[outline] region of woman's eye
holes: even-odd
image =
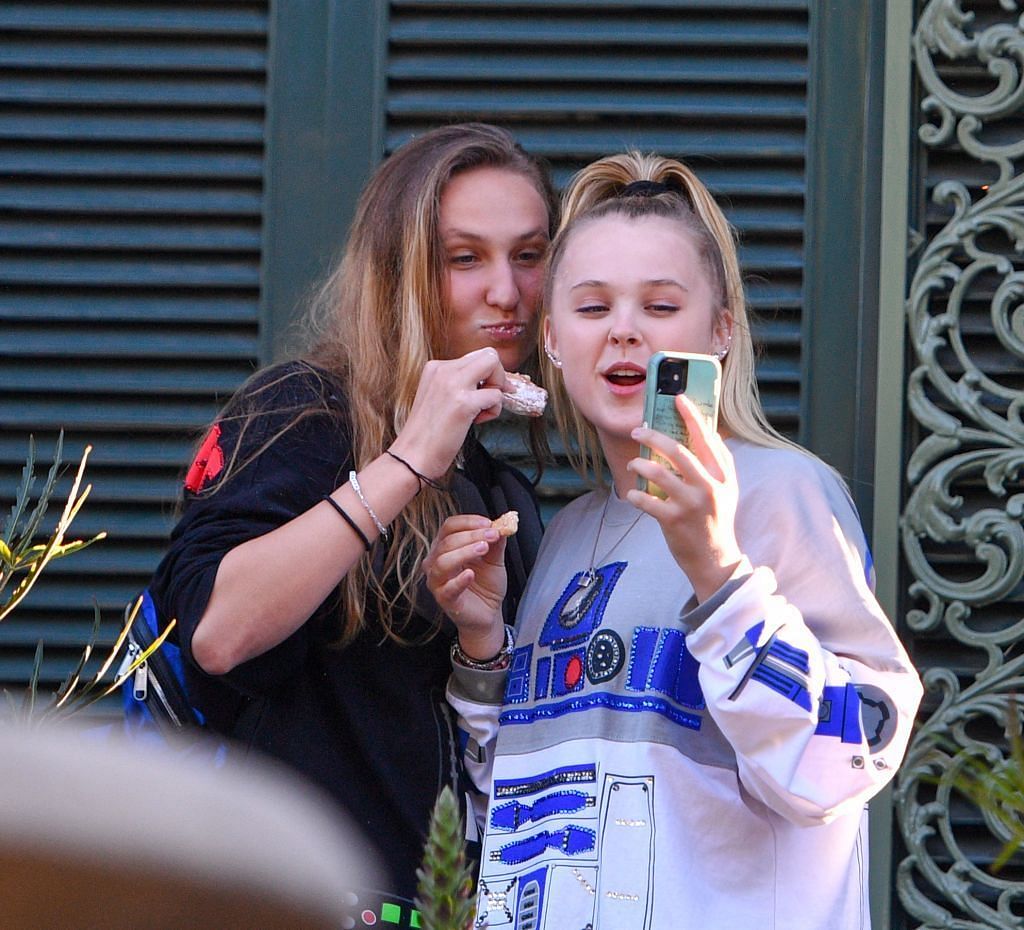
[[[593,314],[607,311],[608,307],[606,305],[597,303],[583,305],[577,308],[577,313]]]
[[[655,303],[647,305],[648,310],[658,313],[671,313],[676,312],[679,308],[676,304],[670,304]]]
[[[516,260],[521,263],[531,265],[536,264],[542,260],[544,255],[543,251],[530,249],[521,252],[516,256]]]
[[[449,256],[449,262],[456,265],[472,265],[477,259],[475,255],[470,253],[462,253]]]

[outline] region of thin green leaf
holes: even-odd
[[[34,482],[35,447],[34,437],[30,435],[28,452],[25,466],[22,471],[22,479],[7,522],[4,526],[3,540],[7,544],[11,543],[28,502]]]
[[[41,672],[44,647],[43,640],[39,640],[37,644],[29,686],[23,698],[23,709],[28,717],[31,717],[34,712],[38,686],[38,682]]]
[[[86,540],[76,540],[62,545],[53,557],[63,557],[82,550],[94,544],[107,538],[107,532],[101,531],[91,538]]]
[[[62,543],[56,546],[49,544],[40,544],[32,547],[17,560],[16,568],[23,569],[44,556],[49,560],[66,556],[86,548],[96,542],[104,539],[108,536],[104,530],[88,540],[77,540],[67,543]]]
[[[45,567],[54,557],[54,552],[60,547],[63,531],[67,529],[66,524],[63,529],[59,527],[55,534],[46,545],[43,553],[32,564],[27,567],[27,573],[11,596],[7,604],[0,609],[0,621],[5,618],[29,592]],[[105,537],[106,533],[101,533],[88,542],[97,541]],[[78,513],[76,507],[73,513]]]
[[[993,861],[990,867],[990,871],[994,874],[999,872],[1009,861],[1021,846],[1024,845],[1024,829],[1016,831],[1005,844],[1001,851]]]
[[[91,484],[86,486],[79,494],[79,490],[87,462],[92,446],[86,446],[84,450],[70,490],[60,522],[67,528],[91,491]]]
[[[126,611],[126,617],[125,622],[105,662],[96,677],[97,684],[105,676],[108,670],[121,651],[128,637],[130,630],[137,618],[142,604],[142,596],[136,599],[130,611]],[[151,654],[147,649],[135,664],[135,668]],[[174,624],[172,620],[167,629],[158,640],[161,644]]]
[[[15,556],[15,567],[20,568],[24,568],[36,561],[45,554],[50,544],[37,544],[21,550],[19,555]]]
[[[35,536],[48,508],[49,502],[53,494],[54,488],[62,462],[63,442],[63,430],[58,437],[52,464],[48,472],[45,484],[39,493],[36,506],[26,523],[23,533],[24,539],[29,540]],[[88,446],[86,451],[83,455],[79,469],[79,476],[88,456]]]
[[[55,709],[60,707],[73,692],[77,686],[84,668],[91,656],[100,628],[101,618],[98,606],[94,604],[94,619],[88,640],[75,667],[64,680],[56,696]]]
[[[0,610],[0,620],[2,620],[13,611],[29,592],[40,576],[49,559],[45,554],[30,565],[22,579],[11,595],[7,603]]]

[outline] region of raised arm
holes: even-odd
[[[293,444],[282,439],[260,453],[233,490],[231,482],[198,505],[203,511],[193,542],[210,550],[210,559],[199,560],[208,576],[213,562],[212,582],[200,582],[199,601],[205,601],[191,638],[190,651],[197,664],[209,674],[223,674],[282,643],[300,628],[333,591],[379,533],[378,524],[388,526],[418,491],[421,483],[414,472],[434,479],[450,468],[471,424],[496,416],[505,376],[494,349],[482,349],[455,360],[428,362],[408,420],[388,453],[366,463],[352,463],[347,437],[324,436],[328,417],[312,417]],[[244,538],[236,538],[236,505],[246,509]],[[311,472],[333,467],[336,472],[317,487]],[[218,550],[216,521],[222,518],[225,544]],[[348,477],[351,470],[358,470],[358,493]],[[335,461],[322,461],[328,447],[335,451]],[[248,450],[223,449],[224,456]],[[187,547],[190,540],[184,537],[176,544]]]
[[[646,431],[641,439],[675,461],[679,477],[648,461],[634,467],[671,490],[666,503],[630,491],[659,521],[677,561],[692,578],[697,597],[683,617],[687,648],[700,664],[699,679],[708,710],[735,752],[740,777],[747,791],[777,812],[798,823],[813,825],[860,806],[891,779],[903,756],[922,691],[920,680],[873,594],[870,558],[856,512],[839,479],[817,460],[793,450],[745,448],[738,464],[718,438],[704,434],[692,453],[671,448],[665,438]],[[735,476],[742,463],[742,483]],[[691,430],[701,426],[691,418]]]

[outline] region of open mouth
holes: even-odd
[[[604,376],[610,383],[618,387],[626,388],[633,387],[643,384],[646,379],[646,373],[641,369],[631,366],[615,366],[605,371]]]

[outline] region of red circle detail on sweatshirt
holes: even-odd
[[[581,681],[583,673],[583,664],[581,658],[577,656],[572,656],[567,663],[564,672],[564,681],[567,688],[572,689],[576,687]]]

